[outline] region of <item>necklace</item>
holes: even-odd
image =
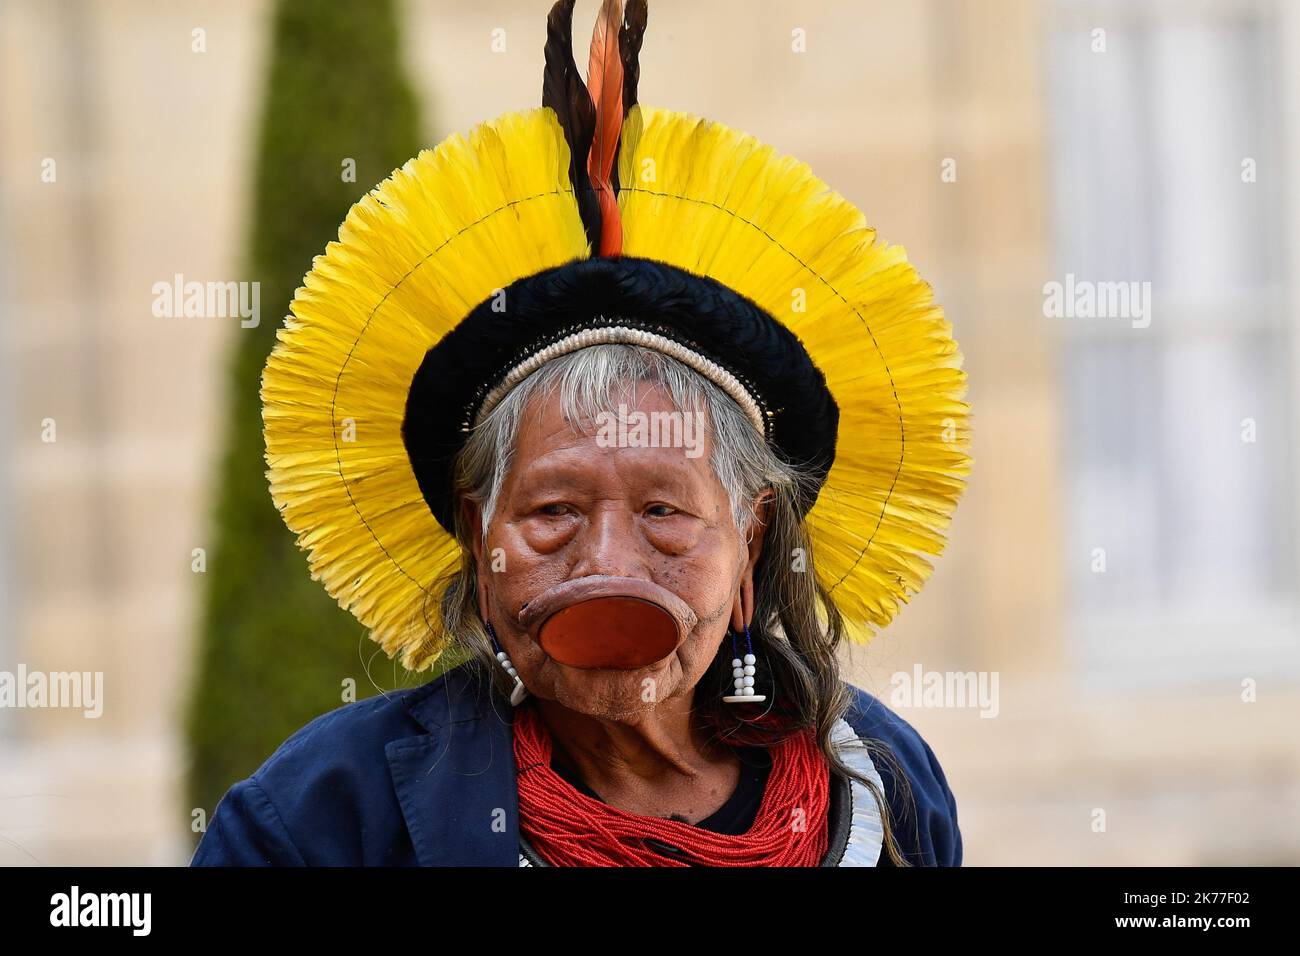
[[[792,734],[772,748],[772,767],[755,821],[747,833],[739,835],[718,834],[678,821],[630,813],[585,795],[550,767],[553,743],[544,722],[533,706],[516,709],[513,736],[518,782],[520,827],[535,850],[553,866],[817,866],[827,850],[827,811],[829,800],[829,768],[810,730]]]

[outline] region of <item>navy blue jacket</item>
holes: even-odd
[[[308,723],[281,745],[252,776],[233,785],[220,802],[192,860],[192,866],[519,866],[518,810],[509,708],[475,662],[457,667],[425,685],[347,704]],[[900,850],[914,865],[961,865],[962,848],[955,801],[934,754],[915,729],[867,692],[851,687],[855,700],[845,719],[859,735],[887,745],[909,783],[913,803],[907,801],[890,760],[875,759],[891,809],[890,822]]]

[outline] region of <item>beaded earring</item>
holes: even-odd
[[[749,626],[746,624],[744,629],[745,645],[746,651],[742,659],[737,643],[737,634],[732,630],[733,658],[732,662],[734,685],[734,693],[723,697],[725,703],[758,703],[766,700],[766,696],[754,694],[754,676],[756,672],[756,658],[753,652]]]
[[[488,621],[485,626],[496,653],[496,658],[508,675],[515,682],[510,697],[510,704],[517,707],[527,695],[527,691],[508,655],[500,646],[494,627]]]

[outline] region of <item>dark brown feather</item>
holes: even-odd
[[[623,107],[624,117],[637,104],[639,77],[639,55],[648,19],[648,0],[628,0],[624,13],[624,21],[619,33],[620,54],[623,66]],[[616,195],[619,189],[618,155],[616,151],[611,178],[612,187]]]
[[[623,64],[624,88],[624,115],[637,103],[639,75],[639,54],[647,24],[648,14],[647,0],[628,0],[624,15],[624,22],[620,30],[620,52]]]
[[[576,0],[557,0],[548,15],[542,106],[551,108],[556,113],[570,150],[569,174],[587,237],[594,251],[599,248],[601,232],[601,216],[599,203],[588,177],[587,162],[595,130],[596,111],[588,90],[579,73],[573,56],[572,37],[572,15]]]

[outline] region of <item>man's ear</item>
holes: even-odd
[[[753,507],[753,517],[748,538],[746,560],[741,575],[740,585],[732,613],[732,628],[739,633],[752,621],[754,610],[754,572],[762,551],[765,534],[771,518],[774,496],[771,489],[764,489],[755,500]]]
[[[460,508],[463,527],[469,532],[468,536],[471,544],[471,552],[477,565],[482,562],[484,545],[482,533],[482,513],[480,503],[463,496],[460,500]]]

